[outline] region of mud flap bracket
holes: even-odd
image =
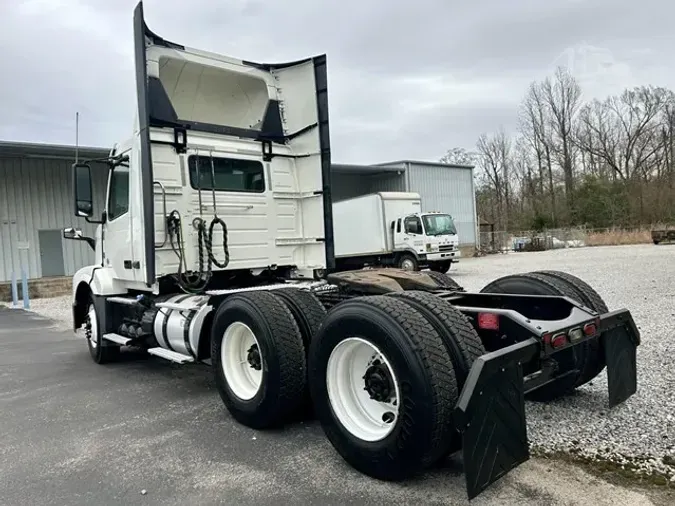
[[[525,414],[523,370],[522,365],[535,357],[540,351],[540,343],[532,338],[503,349],[483,355],[474,362],[462,391],[454,413],[456,426],[462,434],[463,456],[468,498],[473,499],[494,482],[516,467],[529,459],[529,452]]]

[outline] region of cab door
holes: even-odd
[[[113,166],[109,173],[106,203],[106,220],[102,227],[104,266],[112,269],[114,278],[122,280],[133,281],[142,278],[139,259],[134,257],[134,235],[132,227],[132,210],[130,204],[130,168],[128,163]]]
[[[404,218],[404,228],[403,241],[409,248],[419,253],[424,253],[424,233],[421,220],[417,215],[411,215]]]

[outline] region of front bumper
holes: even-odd
[[[475,361],[468,376],[455,409],[455,425],[462,434],[463,455],[468,497],[472,499],[508,472],[529,459],[524,397],[526,389],[523,374],[523,365],[545,355],[541,340],[531,338],[510,346],[484,355]],[[636,364],[636,348],[640,342],[639,332],[628,310],[620,310],[600,315],[599,331],[593,339],[599,339],[607,367],[609,400],[610,408],[622,403],[636,392],[637,385]]]
[[[450,251],[431,253],[426,254],[427,261],[431,262],[450,261],[458,259],[461,257],[461,252],[458,250],[454,250]]]

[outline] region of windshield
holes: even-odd
[[[450,215],[442,214],[434,214],[432,215],[425,215],[422,217],[425,231],[427,236],[448,235],[452,235],[457,233],[453,219]]]

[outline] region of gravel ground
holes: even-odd
[[[637,351],[638,369],[638,392],[625,403],[611,410],[607,410],[607,384],[605,372],[571,396],[549,404],[527,403],[528,431],[535,453],[559,455],[593,463],[593,467],[625,469],[632,473],[652,475],[654,482],[675,481],[675,350],[675,246],[638,245],[630,246],[585,248],[532,253],[515,253],[478,258],[463,259],[449,274],[468,290],[478,291],[490,281],[502,275],[542,269],[562,270],[580,277],[596,289],[611,309],[628,308],[641,332],[642,342]],[[59,327],[69,329],[71,314],[69,297],[31,300],[31,310],[56,320]]]

